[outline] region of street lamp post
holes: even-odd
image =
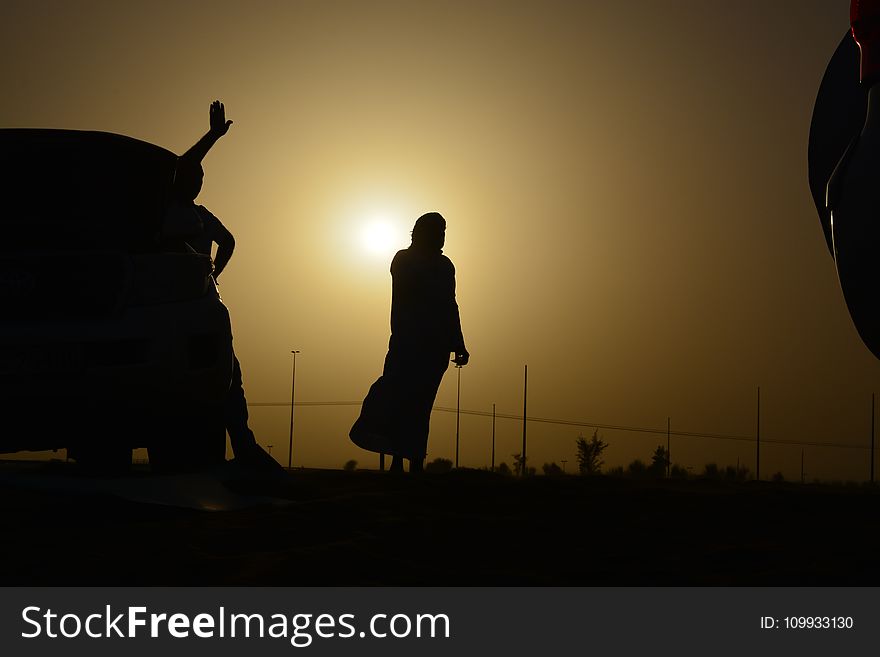
[[[292,350],[291,353],[293,356],[292,381],[291,388],[291,403],[290,418],[289,441],[288,470],[292,469],[292,453],[294,424],[294,404],[295,382],[296,360],[296,355],[301,352],[297,350]]]
[[[527,419],[527,364],[524,367],[524,386],[523,409],[522,445],[522,452],[521,456],[522,460],[520,475],[524,478],[527,474],[526,467],[526,441]]]
[[[458,376],[457,381],[457,395],[456,418],[456,433],[455,456],[455,468],[459,468],[459,454],[460,432],[460,398],[461,376],[461,372],[462,366],[456,362],[455,368],[456,367]]]
[[[493,403],[492,416],[492,439],[491,462],[491,471],[495,473],[495,439],[496,417],[496,405],[497,404]]]

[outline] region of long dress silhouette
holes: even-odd
[[[350,432],[351,441],[363,449],[410,459],[412,469],[420,466],[426,454],[431,410],[444,373],[448,367],[450,352],[455,352],[455,361],[459,366],[467,363],[469,355],[465,348],[455,294],[455,271],[452,261],[442,253],[445,237],[446,220],[438,213],[428,213],[418,219],[413,229],[411,246],[396,253],[391,265],[392,282],[391,337],[382,375],[371,387],[364,401],[361,413]]]

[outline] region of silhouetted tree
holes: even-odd
[[[608,445],[607,443],[600,438],[597,428],[589,442],[581,435],[576,439],[578,465],[580,474],[585,475],[591,475],[600,473],[604,462],[601,458],[602,453]]]
[[[776,483],[782,483],[785,481],[785,477],[781,471],[779,471],[772,475],[772,481]]]
[[[513,471],[516,476],[520,476],[523,471],[523,467],[527,467],[526,466],[527,457],[522,457],[520,453],[512,454],[514,461],[513,467]],[[526,470],[526,474],[530,471]]]
[[[617,466],[612,468],[608,471],[608,475],[611,476],[621,477],[625,474],[623,466]]]
[[[563,474],[562,468],[554,462],[550,463],[545,463],[543,466],[543,471],[544,475],[551,476],[558,476]]]
[[[502,462],[496,466],[496,472],[506,476],[511,476],[512,472],[509,466],[504,462]]]
[[[346,462],[343,467],[344,471],[351,472],[356,470],[358,461],[351,459]]]
[[[655,477],[660,478],[665,476],[669,462],[669,456],[667,450],[662,446],[657,446],[652,458],[651,464],[648,468],[648,475]]]
[[[716,480],[720,478],[720,471],[718,465],[714,463],[709,463],[704,466],[703,476],[708,479],[712,479]]]
[[[425,471],[433,473],[443,473],[450,472],[453,467],[453,461],[443,458],[436,458],[425,466]]]
[[[670,477],[677,479],[686,479],[688,476],[688,472],[685,468],[678,465],[672,465],[670,472]]]
[[[629,476],[636,478],[644,478],[648,472],[648,469],[644,462],[639,459],[636,459],[627,466],[626,473]]]
[[[748,469],[744,466],[738,466],[727,465],[723,474],[723,479],[730,481],[745,481],[748,477]]]

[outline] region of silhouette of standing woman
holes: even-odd
[[[361,414],[349,433],[352,441],[364,449],[393,455],[391,471],[403,471],[403,458],[410,460],[410,472],[421,472],[426,454],[431,410],[444,373],[448,367],[450,353],[454,352],[456,365],[465,366],[469,359],[462,334],[458,307],[455,297],[455,273],[453,262],[441,252],[445,242],[446,221],[439,213],[433,212],[420,216],[413,227],[411,247],[397,252],[391,264],[392,281],[391,336],[382,376],[372,385],[363,405]]]
[[[212,276],[216,282],[231,258],[235,248],[235,237],[210,211],[194,202],[202,188],[204,173],[201,162],[216,142],[227,133],[233,122],[225,119],[225,106],[219,101],[213,101],[209,111],[210,130],[179,159],[175,173],[173,203],[166,216],[163,232],[164,246],[170,250],[192,250],[210,257],[215,243],[217,247]],[[243,387],[240,363],[233,350],[232,379],[224,404],[224,422],[236,460],[241,465],[280,475],[284,470],[258,443],[248,424],[248,409]]]

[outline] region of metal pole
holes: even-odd
[[[494,472],[495,470],[495,436],[496,414],[496,405],[497,404],[493,403],[492,420],[492,441],[491,464],[491,471]]]
[[[291,395],[291,404],[290,419],[289,440],[288,469],[292,469],[292,453],[294,424],[294,404],[296,355],[301,352],[292,349],[293,359]]]
[[[756,438],[756,480],[760,481],[760,403],[761,399],[760,394],[760,385],[757,388],[757,415]]]
[[[523,416],[523,429],[521,461],[521,476],[526,477],[526,455],[527,435],[527,431],[526,427],[527,423],[527,364],[524,367],[524,385]]]
[[[457,397],[456,420],[456,436],[455,459],[455,467],[459,468],[459,454],[460,432],[460,398],[461,376],[461,371],[462,367],[456,363],[456,368],[458,372],[457,383]]]
[[[670,436],[670,417],[667,417],[667,474],[666,472],[667,479],[670,475],[671,463]]]

